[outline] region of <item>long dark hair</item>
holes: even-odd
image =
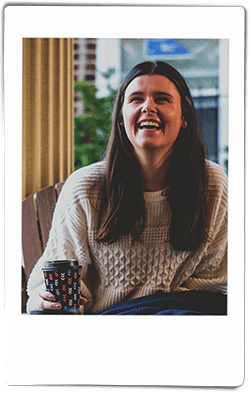
[[[137,77],[143,75],[161,75],[166,77],[174,83],[181,97],[182,113],[188,125],[185,129],[181,128],[177,139],[174,144],[169,167],[166,178],[166,183],[169,187],[168,196],[172,213],[170,228],[170,240],[175,250],[195,250],[205,238],[204,226],[205,214],[204,206],[205,172],[205,151],[203,141],[199,131],[196,113],[190,92],[184,79],[177,70],[165,62],[158,61],[156,62],[143,62],[134,67],[124,79],[117,96],[112,116],[112,127],[106,154],[106,168],[105,175],[101,183],[99,214],[99,225],[96,240],[100,243],[112,244],[122,235],[131,233],[134,239],[141,242],[141,236],[145,226],[145,210],[140,165],[134,155],[132,146],[121,123],[122,119],[122,109],[125,91],[130,82]]]

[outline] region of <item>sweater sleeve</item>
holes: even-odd
[[[207,206],[207,220],[209,228],[209,241],[206,243],[205,250],[199,264],[192,275],[185,281],[184,286],[190,290],[205,290],[215,292],[227,293],[227,254],[228,232],[228,202],[227,177],[223,170],[218,166],[212,163],[212,167],[209,172],[209,177],[208,190],[206,194]]]
[[[30,275],[27,286],[28,300],[26,309],[28,313],[39,308],[39,301],[40,303],[39,292],[45,287],[42,269],[46,261],[64,259],[77,259],[82,268],[81,275],[81,294],[88,299],[88,307],[91,307],[92,301],[91,289],[84,281],[84,276],[87,283],[87,276],[88,268],[92,261],[90,255],[87,237],[87,218],[84,205],[86,201],[80,194],[74,172],[64,184],[56,205],[53,216],[51,228],[47,244],[43,254],[34,267]]]

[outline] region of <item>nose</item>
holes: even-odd
[[[142,106],[141,112],[144,113],[157,113],[157,109],[155,104],[153,100],[149,99],[147,99]]]

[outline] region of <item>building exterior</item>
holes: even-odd
[[[74,82],[81,81],[85,78],[91,81],[95,81],[96,65],[96,39],[86,38],[88,39],[80,38],[74,38],[74,53],[73,60],[74,68]],[[81,115],[83,111],[83,104],[81,100],[77,100],[78,93],[75,93],[74,102],[74,116]]]

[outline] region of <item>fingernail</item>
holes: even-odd
[[[51,294],[49,294],[47,295],[48,299],[52,299],[53,297],[53,295]]]
[[[53,306],[57,309],[60,309],[61,307],[61,305],[60,304],[56,304]]]

